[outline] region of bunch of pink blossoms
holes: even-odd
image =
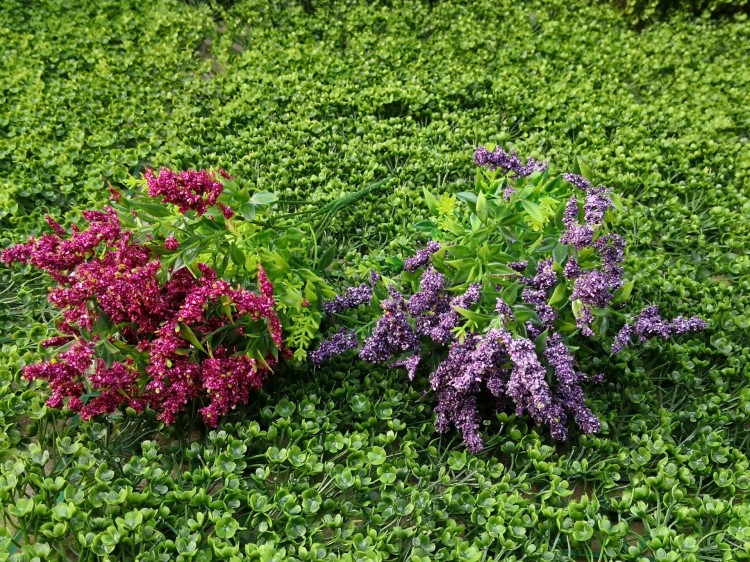
[[[251,390],[257,390],[282,355],[287,353],[282,344],[282,328],[273,294],[273,287],[261,265],[258,270],[258,293],[232,286],[206,264],[196,264],[201,275],[195,275],[187,268],[167,271],[146,245],[135,242],[131,233],[123,232],[116,210],[107,206],[104,211],[83,212],[89,228],[82,230],[74,226],[70,233],[48,216],[47,220],[54,232],[3,251],[1,259],[5,263],[21,262],[45,271],[58,283],[50,292],[49,301],[62,312],[57,326],[62,335],[43,342],[44,347],[61,347],[52,359],[25,367],[25,378],[47,380],[53,393],[47,404],[56,408],[66,406],[86,419],[113,412],[124,405],[140,411],[151,407],[167,425],[193,399],[203,399],[202,417],[208,425],[215,426],[223,415],[247,401]],[[207,171],[177,173],[164,169],[157,178],[148,177],[151,194],[202,214],[220,192]],[[164,247],[167,251],[176,251],[173,237]],[[220,344],[212,345],[212,335],[221,334]],[[245,338],[247,329],[252,331],[253,338]]]

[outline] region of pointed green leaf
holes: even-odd
[[[197,338],[195,334],[189,326],[185,324],[180,324],[180,334],[202,352],[206,353],[205,349],[202,345]]]
[[[429,210],[433,213],[437,213],[438,204],[437,200],[433,194],[425,188],[423,188],[423,193],[425,201]]]
[[[476,207],[476,211],[477,215],[482,222],[486,222],[488,214],[487,202],[486,198],[484,194],[480,192],[477,197]]]
[[[585,178],[589,180],[593,179],[593,173],[591,167],[580,157],[578,157],[577,160],[581,174]]]
[[[559,302],[564,301],[567,295],[567,284],[563,283],[558,284],[548,302],[549,305],[551,306]]]
[[[521,200],[521,204],[529,215],[536,221],[541,223],[544,222],[544,216],[538,204],[532,201],[523,199],[525,200]]]

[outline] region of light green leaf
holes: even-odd
[[[521,203],[524,208],[531,217],[531,218],[540,223],[544,223],[544,216],[541,209],[538,204],[532,201],[524,199],[525,200],[521,200]]]

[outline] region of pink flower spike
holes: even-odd
[[[268,298],[273,298],[273,286],[268,277],[262,265],[259,264],[258,269],[258,284],[262,295]]]

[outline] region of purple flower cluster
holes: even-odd
[[[496,298],[496,304],[495,311],[497,315],[501,317],[504,324],[515,319],[512,309],[502,298]]]
[[[508,377],[507,369],[503,365],[507,359],[507,354],[503,351],[496,338],[489,337],[483,338],[477,335],[471,334],[466,337],[463,342],[455,342],[450,346],[447,356],[430,377],[430,384],[437,397],[436,416],[436,428],[438,432],[445,432],[454,426],[461,432],[465,444],[470,451],[476,452],[484,448],[480,431],[481,419],[477,407],[479,394],[483,388],[491,388],[497,397],[503,397]]]
[[[562,178],[584,192],[588,192],[592,187],[590,181],[583,177],[579,175],[570,173],[563,173]]]
[[[482,449],[483,441],[479,431],[481,420],[478,407],[485,391],[491,396],[496,408],[503,409],[510,399],[515,406],[516,415],[529,414],[537,424],[549,426],[554,439],[565,440],[568,434],[567,422],[569,415],[585,434],[600,431],[601,423],[586,406],[581,385],[587,376],[575,370],[575,361],[558,334],[551,334],[545,355],[546,363],[552,371],[557,384],[553,390],[547,382],[547,370],[538,357],[533,343],[525,338],[515,338],[506,330],[492,330],[485,335],[470,334],[461,342],[453,342],[449,348],[447,356],[430,377],[430,384],[437,397],[436,416],[436,429],[442,433],[454,427],[460,431],[468,450],[475,452]]]
[[[424,249],[420,250],[412,257],[404,261],[404,269],[410,273],[414,273],[420,268],[424,266],[429,262],[431,255],[440,250],[440,244],[431,240]]]
[[[601,260],[601,269],[583,270],[575,258],[571,256],[565,266],[563,273],[566,278],[574,281],[571,301],[579,301],[583,306],[576,318],[576,323],[582,334],[588,337],[593,337],[594,333],[591,327],[594,322],[593,308],[604,308],[611,302],[615,291],[622,285],[623,269],[621,265],[625,254],[625,243],[622,237],[616,234],[606,234],[595,238],[602,224],[605,213],[613,207],[609,190],[603,186],[594,187],[587,179],[575,174],[563,174],[563,178],[586,194],[584,206],[584,223],[580,224],[580,212],[577,197],[573,195],[567,205],[562,218],[566,230],[560,240],[561,244],[568,244],[578,251],[588,248],[596,250]]]
[[[572,245],[575,249],[580,250],[591,245],[593,240],[594,230],[592,226],[587,224],[583,225],[579,224],[579,209],[576,196],[572,196],[566,207],[562,220],[567,229],[559,242]]]
[[[471,284],[464,294],[447,301],[443,299],[439,299],[432,314],[416,317],[420,335],[427,335],[433,342],[444,345],[455,339],[453,330],[458,326],[461,316],[455,308],[469,309],[479,301],[481,294],[481,286],[477,284]]]
[[[595,188],[590,188],[587,192],[584,208],[584,219],[587,224],[591,226],[601,225],[604,219],[604,215],[606,211],[613,207],[611,200],[609,196],[610,190],[602,186]]]
[[[554,261],[550,258],[540,262],[535,275],[532,279],[522,278],[520,281],[526,285],[522,293],[522,299],[525,303],[533,305],[542,325],[527,324],[527,331],[532,337],[536,337],[545,329],[552,328],[557,317],[557,313],[551,306],[547,304],[547,293],[556,284],[558,279],[557,274],[554,270]]]
[[[582,271],[576,259],[574,258],[569,258],[563,270],[563,275],[568,279],[574,280],[580,276]]]
[[[406,313],[403,297],[391,288],[391,298],[381,303],[385,314],[378,320],[372,335],[364,343],[359,355],[363,361],[384,363],[406,351],[418,351],[420,347],[419,340],[410,323]]]
[[[605,273],[598,270],[592,270],[579,276],[575,281],[571,298],[573,300],[580,300],[583,304],[592,307],[605,308],[612,298],[612,294],[610,291],[610,277]]]
[[[449,284],[455,270],[436,261],[421,273],[418,290],[407,299],[390,286],[391,297],[382,304],[384,310],[358,356],[365,361],[385,363],[391,368],[404,368],[412,381],[426,357],[439,362],[428,378],[436,399],[436,429],[440,432],[458,429],[469,451],[482,450],[482,408],[513,409],[517,415],[529,415],[536,424],[548,427],[554,440],[566,440],[570,424],[587,434],[600,431],[602,424],[585,402],[583,384],[604,379],[602,374],[591,377],[580,371],[567,339],[577,335],[567,318],[556,327],[559,309],[570,302],[580,334],[592,338],[595,316],[604,316],[622,282],[625,242],[621,236],[603,232],[604,216],[613,206],[607,187],[594,187],[582,176],[567,174],[563,178],[585,194],[571,197],[564,210],[562,220],[566,229],[559,241],[572,246],[569,257],[558,264],[553,257],[538,261],[533,275],[526,260],[507,263],[510,270],[494,288],[511,296],[520,288],[522,305],[514,308],[498,296],[494,304],[495,319],[482,314],[470,315],[472,330],[460,329],[462,316],[457,309],[471,309],[481,301],[482,285],[470,284],[462,295],[452,296],[459,287]],[[634,333],[641,341],[656,336],[667,337],[706,328],[706,323],[698,318],[663,320],[655,307],[649,307],[622,328],[616,339],[613,353],[628,345]],[[498,149],[492,152],[480,146],[474,156],[476,164],[514,174],[517,179],[544,167],[531,160],[524,166],[515,154]],[[356,338],[342,331],[323,344],[312,358],[314,362],[356,346]],[[434,242],[405,262],[404,270],[412,273],[429,264],[431,255],[441,247]],[[530,306],[534,309],[539,321],[523,322]],[[558,285],[562,290],[555,294],[555,305],[550,305],[550,294]],[[590,260],[598,258],[598,265],[592,268]],[[494,275],[482,280],[486,285]],[[584,199],[581,209],[578,198]]]
[[[429,268],[422,276],[420,280],[420,291],[411,296],[406,305],[408,312],[414,316],[418,316],[434,310],[440,300],[444,286],[445,278],[433,268]]]
[[[502,148],[498,147],[491,153],[487,148],[479,146],[474,153],[474,162],[478,165],[493,170],[500,169],[505,173],[513,172],[513,178],[516,179],[529,176],[536,171],[544,171],[548,166],[548,162],[538,162],[533,158],[528,158],[526,165],[522,164],[520,159],[517,154],[512,150],[509,155]]]
[[[359,287],[349,287],[343,295],[338,295],[331,301],[324,303],[323,308],[325,313],[329,315],[336,314],[352,309],[364,304],[369,304],[372,299],[372,287],[367,284],[361,284]]]
[[[342,354],[348,350],[355,349],[360,345],[356,334],[352,331],[343,328],[328,339],[324,341],[313,351],[309,354],[310,358],[314,365],[318,366],[331,358]]]
[[[540,425],[551,420],[552,407],[552,399],[549,387],[546,381],[546,371],[538,359],[533,342],[525,338],[513,338],[509,332],[499,332],[495,335],[502,341],[507,351],[513,366],[506,390],[507,395],[512,399],[516,407],[516,415],[530,414],[536,423]]]
[[[567,229],[560,241],[564,244],[569,244],[579,251],[594,244],[594,234],[603,222],[605,213],[613,207],[610,195],[611,190],[603,186],[593,187],[591,183],[583,177],[573,174],[563,174],[563,178],[586,194],[584,205],[584,224],[580,224],[578,200],[576,196],[571,197],[565,210],[562,220]],[[620,259],[612,259],[618,263],[622,260]]]
[[[707,329],[707,323],[695,315],[689,319],[679,316],[670,321],[662,318],[656,305],[652,305],[643,309],[631,322],[624,325],[615,338],[612,348],[612,354],[618,353],[630,344],[633,334],[642,343],[654,337],[667,339],[674,335],[680,335],[690,332],[701,331]]]
[[[584,433],[595,433],[601,430],[601,423],[585,404],[581,382],[587,377],[582,373],[575,370],[576,364],[573,356],[565,345],[560,334],[554,333],[548,338],[545,357],[554,374],[557,384],[555,402],[562,414],[558,419],[552,420],[550,424],[553,437],[560,440],[567,439],[567,426],[566,422],[567,414],[571,414],[577,424]]]

